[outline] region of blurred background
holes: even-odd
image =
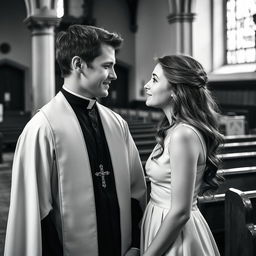
[[[219,120],[222,132],[226,137],[222,152],[224,163],[222,171],[238,168],[251,172],[256,172],[255,164],[256,148],[256,26],[256,0],[66,0],[7,0],[0,3],[0,256],[3,250],[6,222],[8,214],[12,158],[17,139],[22,130],[35,111],[51,99],[60,89],[63,83],[58,65],[55,61],[54,42],[56,33],[67,28],[70,24],[87,24],[102,27],[110,31],[117,31],[124,39],[124,44],[117,56],[116,72],[118,77],[111,85],[108,97],[101,102],[118,112],[127,120],[136,143],[139,149],[143,164],[155,144],[154,136],[157,122],[161,116],[160,112],[145,107],[145,93],[143,87],[150,78],[154,65],[154,57],[170,54],[184,53],[192,56],[202,63],[208,73],[210,89],[219,105],[222,115]],[[223,222],[217,228],[211,223],[211,228],[220,247],[224,252],[223,231]],[[238,182],[237,189],[256,189],[256,187],[244,187]],[[229,154],[237,154],[238,160],[232,164],[228,161],[236,156]],[[205,216],[211,221],[211,216],[206,211]],[[244,163],[244,159],[251,160]],[[224,193],[225,189],[218,193]]]

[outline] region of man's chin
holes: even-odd
[[[99,97],[101,98],[104,98],[108,96],[109,94],[109,92],[108,91],[104,91],[104,93],[103,91]]]

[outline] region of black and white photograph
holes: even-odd
[[[10,0],[0,2],[0,256],[256,256],[256,0]]]

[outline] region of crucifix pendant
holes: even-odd
[[[105,176],[109,175],[111,173],[108,171],[104,171],[103,165],[101,164],[99,165],[100,171],[95,173],[95,174],[97,177],[101,177],[101,183],[103,184],[101,184],[103,188],[106,188],[107,187],[106,183]]]

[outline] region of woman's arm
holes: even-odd
[[[156,236],[144,255],[145,256],[159,256],[164,254],[167,250],[175,241],[182,228],[190,217],[190,213],[193,201],[193,196],[195,183],[197,164],[199,157],[201,145],[198,137],[191,128],[185,126],[181,126],[176,128],[173,132],[169,146],[171,177],[171,207]]]

